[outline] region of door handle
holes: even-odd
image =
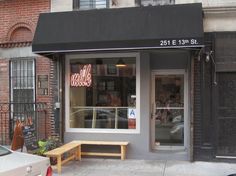
[[[155,103],[152,103],[151,114],[151,119],[154,119],[155,113],[156,115],[156,110]]]

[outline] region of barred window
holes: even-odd
[[[83,10],[94,9],[107,8],[109,5],[109,0],[73,0],[73,9],[76,10]]]
[[[11,101],[13,102],[20,103],[24,102],[25,103],[30,103],[34,102],[35,77],[34,68],[34,60],[32,59],[14,59],[12,60],[11,61]]]
[[[34,125],[35,123],[35,116],[36,118],[35,109],[35,76],[34,59],[28,58],[18,58],[16,59],[12,59],[10,63],[11,72],[10,76],[11,90],[11,119],[13,120],[12,127],[13,128],[17,120],[19,120],[22,122],[26,122],[27,119],[31,119]]]

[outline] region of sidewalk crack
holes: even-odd
[[[167,163],[167,161],[166,159],[164,166],[164,168],[162,176],[165,176],[165,172]]]

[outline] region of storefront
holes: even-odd
[[[194,62],[203,45],[202,4],[185,4],[179,5],[114,9],[108,9],[41,14],[33,42],[33,51],[38,54],[46,55],[53,58],[61,64],[62,84],[61,88],[63,99],[61,109],[63,116],[65,128],[64,137],[66,142],[77,139],[94,140],[129,141],[128,158],[153,159],[167,159],[189,160],[192,151],[191,142],[191,127],[193,99],[193,94]]]

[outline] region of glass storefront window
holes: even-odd
[[[124,58],[96,58],[74,59],[70,59],[70,117],[69,128],[84,128],[107,129],[136,129],[136,116],[135,118],[136,110],[136,58],[132,57]],[[123,61],[125,65],[121,66],[116,65],[119,61]]]

